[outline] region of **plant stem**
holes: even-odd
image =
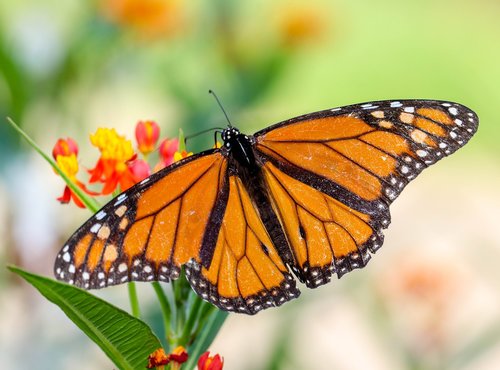
[[[193,328],[198,318],[198,314],[202,305],[203,301],[197,297],[193,300],[193,304],[190,308],[187,321],[185,323],[181,337],[179,341],[181,345],[185,346],[189,344],[190,339]]]
[[[53,168],[63,179],[69,187],[78,197],[85,205],[86,207],[94,213],[100,208],[100,205],[93,199],[85,195],[85,193],[60,169],[56,162],[45,153],[42,150],[17,124],[9,117],[7,117],[7,121],[13,128],[16,131],[28,142],[28,144],[34,148]]]
[[[158,298],[162,312],[163,317],[166,342],[169,343],[169,338],[171,334],[171,324],[172,310],[170,304],[164,291],[160,283],[158,282],[153,282],[152,285]]]
[[[136,286],[134,282],[129,282],[128,285],[128,289],[131,308],[132,314],[134,317],[139,318],[140,316],[140,311],[138,299],[137,294]]]
[[[184,366],[188,369],[194,368],[197,360],[202,353],[208,348],[216,336],[227,317],[228,313],[214,308],[210,315],[208,321],[199,334],[196,339],[193,346],[189,350],[190,355],[187,361]],[[209,303],[206,304],[212,307]]]

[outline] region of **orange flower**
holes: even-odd
[[[120,25],[134,30],[146,37],[154,37],[175,34],[182,25],[183,19],[182,3],[178,0],[101,0],[101,8],[104,16],[111,21]]]
[[[224,362],[222,357],[220,357],[218,353],[214,356],[209,356],[209,350],[201,355],[198,361],[198,370],[222,370]]]
[[[136,126],[135,133],[136,138],[138,145],[138,149],[142,154],[146,156],[154,150],[159,137],[160,131],[158,124],[154,121],[146,120],[148,121],[139,121]]]
[[[281,20],[280,25],[283,41],[286,46],[294,47],[312,41],[314,41],[323,36],[325,29],[325,24],[324,15],[321,9],[311,7],[309,3],[307,6],[291,3],[281,11]]]
[[[58,166],[61,170],[68,178],[85,192],[90,195],[97,195],[99,194],[89,191],[83,183],[77,180],[76,176],[79,170],[79,167],[77,159],[78,147],[76,142],[70,138],[65,139],[59,139],[56,143],[53,149],[52,154]],[[62,196],[56,199],[62,203],[66,204],[73,200],[76,205],[81,208],[85,208],[85,206],[75,193],[66,185]]]
[[[187,361],[188,355],[184,347],[179,346],[170,354],[165,354],[165,351],[161,348],[152,353],[148,358],[148,362],[147,369],[157,368],[162,369],[165,365],[170,364],[170,368],[173,370],[179,369],[181,364]]]
[[[101,193],[105,195],[112,193],[119,185],[122,192],[134,185],[138,180],[130,168],[131,163],[136,157],[132,147],[132,143],[123,136],[118,135],[114,129],[99,128],[96,133],[90,136],[91,143],[100,150],[101,155],[95,167],[88,172],[91,174],[90,183],[98,182],[102,182],[104,186]]]

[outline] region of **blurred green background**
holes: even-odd
[[[386,233],[385,245],[363,271],[356,271],[322,288],[303,292],[301,299],[251,317],[231,315],[211,349],[223,356],[229,369],[500,369],[500,236],[498,232],[500,168],[499,129],[500,79],[500,2],[492,0],[382,1],[266,1],[90,0],[0,2],[0,117],[11,116],[49,153],[57,138],[71,136],[79,142],[81,168],[91,168],[99,153],[89,145],[88,135],[98,127],[114,127],[132,140],[136,121],[153,118],[160,124],[163,136],[176,137],[179,127],[190,133],[225,124],[222,113],[206,91],[215,89],[235,125],[248,133],[296,115],[347,104],[384,99],[425,98],[457,101],[476,111],[480,118],[480,130],[466,147],[424,173],[410,185],[392,207],[393,223]],[[54,199],[62,193],[63,182],[5,123],[0,125],[0,261],[52,276],[52,262],[62,243],[89,214],[72,206],[62,206]],[[8,369],[110,369],[113,365],[60,311],[2,268],[0,272],[0,367]],[[142,303],[151,323],[159,313],[150,286],[139,285]],[[95,292],[128,310],[126,286]],[[209,133],[188,143],[193,152],[211,147],[214,138]]]

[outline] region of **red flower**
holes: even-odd
[[[53,158],[57,160],[57,156],[61,155],[65,156],[69,156],[72,154],[78,155],[78,146],[76,142],[72,139],[68,137],[69,138],[63,139],[58,139],[58,140],[54,146],[52,153],[53,157]]]
[[[78,160],[77,162],[78,147],[76,142],[70,138],[65,139],[59,139],[54,146],[52,154],[58,166],[65,175],[74,183],[85,192],[90,195],[97,195],[97,193],[88,190],[85,185],[76,178],[79,169]],[[66,185],[62,196],[56,199],[65,205],[72,200],[79,208],[85,208],[85,206],[75,193]]]
[[[157,123],[153,121],[147,120],[149,121],[139,121],[136,126],[135,133],[136,138],[138,145],[138,149],[143,155],[147,155],[152,152],[155,148],[160,134],[160,129]]]
[[[132,143],[123,136],[119,136],[114,129],[99,128],[96,133],[90,136],[91,143],[100,150],[101,155],[95,167],[88,172],[91,174],[90,183],[99,182],[105,183],[101,193],[105,195],[112,193],[119,185],[122,192],[128,189],[138,181],[130,167],[136,157],[132,147]]]
[[[222,357],[220,357],[218,353],[214,356],[209,356],[209,350],[201,355],[198,361],[198,370],[222,370],[224,362]]]
[[[131,161],[128,165],[128,166],[132,173],[136,181],[137,182],[141,181],[151,175],[151,171],[149,165],[146,161],[138,159],[137,159],[133,161]]]
[[[165,365],[170,364],[170,368],[173,370],[179,369],[181,364],[187,361],[188,355],[184,347],[180,346],[174,349],[172,353],[167,355],[162,348],[160,348],[151,354],[148,358],[148,362],[147,369],[158,368],[163,368]]]
[[[160,143],[159,147],[160,161],[155,167],[155,172],[166,167],[174,162],[174,156],[179,147],[179,140],[176,138],[172,139],[165,139]]]

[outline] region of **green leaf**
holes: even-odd
[[[94,213],[99,210],[100,206],[93,198],[89,197],[67,176],[59,167],[56,162],[41,149],[13,120],[11,118],[7,117],[8,122],[28,143],[31,146],[50,164],[53,168],[64,180],[69,187],[78,197],[84,203],[86,207]]]
[[[13,266],[8,266],[10,270],[20,276],[37,289],[46,298],[61,308],[70,319],[91,339],[99,346],[119,369],[144,369],[147,364],[148,355],[161,347],[159,340],[145,323],[122,310],[98,298],[79,288],[30,273]]]

